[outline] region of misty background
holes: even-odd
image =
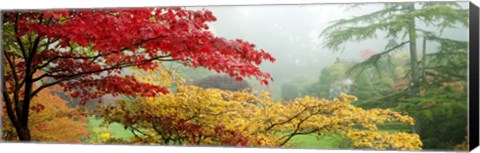
[[[376,53],[383,52],[388,41],[384,39],[385,33],[378,33],[377,39],[370,39],[359,42],[349,42],[344,45],[344,50],[339,52],[334,52],[323,47],[323,39],[320,35],[321,31],[338,19],[346,19],[370,13],[382,9],[385,3],[368,3],[356,7],[351,7],[356,4],[319,4],[297,5],[265,5],[231,6],[191,7],[186,7],[189,9],[206,9],[212,11],[213,15],[217,17],[217,21],[210,24],[212,32],[218,36],[230,39],[242,39],[250,42],[256,45],[257,49],[263,49],[277,59],[274,63],[265,62],[260,65],[262,71],[270,73],[274,80],[269,87],[274,97],[278,97],[279,86],[290,79],[300,76],[313,79],[318,79],[321,69],[335,63],[337,58],[343,61],[354,61],[358,62],[362,61],[361,50],[371,50]],[[443,37],[458,40],[468,41],[468,28],[446,29],[441,34],[437,27],[428,27],[427,28]],[[427,52],[435,51],[439,45],[429,41]],[[468,2],[458,2],[462,6],[468,9]],[[422,37],[417,40],[418,49],[421,46]],[[421,22],[417,22],[419,27],[426,27]],[[249,79],[251,83],[255,79]],[[407,48],[403,48],[406,53]]]

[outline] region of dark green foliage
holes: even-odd
[[[433,2],[422,2],[420,3],[386,3],[383,9],[375,12],[347,19],[338,20],[324,30],[321,35],[327,38],[323,46],[334,51],[342,51],[344,43],[352,41],[357,42],[377,37],[380,32],[386,32],[385,39],[389,41],[385,46],[385,50],[372,56],[365,61],[355,65],[349,70],[349,74],[358,76],[351,90],[352,94],[362,99],[368,99],[354,104],[364,108],[393,108],[407,113],[416,119],[416,125],[413,130],[419,134],[424,144],[424,149],[453,149],[453,146],[462,142],[466,136],[467,106],[466,84],[467,80],[467,44],[469,43],[440,37],[444,29],[463,27],[468,27],[468,9],[462,7],[456,2],[443,3]],[[409,45],[409,62],[405,63],[398,60],[391,61],[392,54],[406,46]],[[422,59],[417,58],[417,38],[424,38]],[[440,42],[440,47],[435,50],[431,49],[427,55],[425,48],[429,42]],[[406,83],[403,88],[396,89],[391,92],[387,90],[389,86],[394,87],[403,86],[399,83]],[[378,77],[374,78],[364,73],[371,73],[373,68]],[[400,68],[403,72],[399,73],[395,68]]]
[[[447,149],[451,150],[456,145],[461,143],[467,134],[465,130],[467,126],[467,88],[467,47],[466,42],[451,40],[437,37],[432,40],[441,42],[441,46],[438,48],[438,52],[427,54],[426,66],[423,70],[426,72],[422,78],[420,86],[420,96],[415,98],[409,96],[405,93],[398,92],[395,96],[384,98],[385,101],[396,101],[393,103],[389,103],[391,107],[397,106],[396,109],[407,113],[416,119],[416,125],[414,129],[420,136],[424,145],[424,149]],[[369,106],[376,104],[372,103]]]
[[[245,89],[250,89],[250,87],[246,81],[238,81],[226,75],[211,75],[204,78],[198,79],[191,82],[191,84],[199,87],[206,88],[215,88],[223,90],[236,91],[241,91]]]
[[[466,129],[467,125],[467,97],[466,93],[453,90],[456,87],[450,86],[439,88],[439,89],[432,88],[427,91],[425,97],[407,99],[399,105],[398,109],[408,112],[408,114],[415,118],[417,123],[415,127],[416,132],[419,134],[424,144],[424,148],[435,149],[453,149],[454,146],[461,143],[464,139],[467,133]]]
[[[388,122],[383,124],[377,125],[377,128],[380,130],[393,130],[391,129],[400,130],[406,132],[411,132],[411,126],[409,125],[404,124],[400,122]]]
[[[467,52],[468,42],[454,40],[432,36],[431,35],[430,40],[439,42],[441,44],[439,48],[439,52],[427,54],[427,67],[425,67],[426,75],[434,77],[436,80],[434,81],[438,83],[461,80],[466,81],[467,76],[468,50]]]
[[[371,108],[387,108],[391,105],[387,102],[378,100],[382,98],[391,94],[392,92],[391,88],[399,78],[396,73],[396,69],[400,67],[396,63],[402,59],[396,55],[391,55],[393,56],[386,59],[381,59],[376,61],[378,68],[364,67],[359,70],[357,66],[362,66],[362,64],[357,64],[350,68],[348,72],[355,80],[352,86],[351,90],[351,94],[356,96],[360,99],[355,105],[359,107],[370,109]]]
[[[372,81],[369,77],[367,72],[365,71],[363,72],[362,72],[357,76],[354,84],[352,85],[351,90],[351,94],[354,95],[361,100],[363,99],[367,100],[371,99],[375,99],[382,95],[378,92],[377,92],[375,88],[377,88],[372,82]]]

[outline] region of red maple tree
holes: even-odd
[[[276,61],[271,55],[249,43],[240,39],[232,40],[214,36],[208,29],[207,23],[217,20],[209,10],[187,10],[183,8],[143,8],[141,9],[70,10],[60,10],[8,12],[3,14],[3,41],[4,79],[2,80],[3,94],[8,116],[15,128],[20,140],[31,140],[28,124],[29,109],[31,100],[42,90],[51,86],[60,85],[66,92],[70,92],[72,97],[80,97],[85,102],[93,98],[98,98],[105,94],[153,96],[160,93],[168,93],[166,89],[162,87],[139,82],[132,76],[122,72],[130,67],[137,67],[144,70],[155,70],[159,63],[166,61],[178,61],[190,67],[202,67],[226,74],[239,80],[246,77],[254,77],[264,85],[268,85],[271,75],[260,71],[258,66],[264,61]],[[32,85],[36,83],[40,84],[37,89]]]

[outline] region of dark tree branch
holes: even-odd
[[[69,80],[74,79],[80,77],[84,75],[87,75],[95,73],[102,72],[110,70],[119,69],[128,67],[137,66],[143,65],[156,60],[161,61],[166,61],[162,59],[161,60],[162,56],[159,57],[157,57],[147,60],[145,60],[139,63],[126,63],[117,65],[107,68],[98,70],[90,71],[83,72],[74,74],[66,75],[57,75],[45,74],[35,79],[36,80],[40,80],[44,77],[61,78],[61,79],[55,81],[41,86],[31,93],[31,95],[32,97],[36,95],[37,93],[46,88],[60,83]]]
[[[6,59],[10,68],[11,68],[14,81],[15,85],[15,89],[18,88],[19,88],[19,83],[17,82],[19,82],[15,67],[14,62],[13,63],[12,59],[10,59],[8,54],[4,48],[3,51],[3,52]]]
[[[95,60],[99,58],[101,54],[96,55],[98,56],[94,56],[94,58],[88,63],[90,64],[94,63]]]
[[[78,56],[70,56],[72,55],[66,56],[56,56],[52,58],[43,64],[42,65],[35,67],[38,69],[42,69],[44,68],[54,61],[60,59],[95,59],[102,55],[100,54],[99,54],[95,56],[84,56],[86,57]]]
[[[95,60],[103,55],[99,53],[99,54],[95,56],[81,57],[76,57],[72,56],[73,52],[72,53],[73,48],[70,42],[70,40],[68,43],[70,47],[70,55],[68,56],[57,56],[52,58],[45,63],[38,67],[37,69],[41,69],[46,67],[47,66],[52,62],[58,59],[64,58],[81,59],[92,59],[92,61],[90,63],[90,64],[94,62]],[[134,44],[134,46],[139,46],[149,41],[165,37],[167,36],[157,36],[159,37],[155,37],[139,41],[138,43]],[[120,50],[122,51],[131,50],[131,48],[125,47]],[[169,59],[165,59],[162,61],[174,61],[177,59],[173,59],[167,60]],[[168,55],[166,56],[162,56],[162,58],[170,57],[172,56]],[[57,40],[54,41],[58,41],[58,38]],[[48,48],[48,45],[47,46]]]
[[[267,131],[278,125],[280,125],[291,122],[291,121],[299,116],[304,112],[308,110],[308,107],[305,107],[302,111],[293,116],[287,120],[282,122],[275,123],[268,127],[265,131]]]
[[[356,72],[361,72],[365,70],[369,65],[372,66],[370,65],[376,66],[378,60],[385,55],[403,46],[408,43],[410,43],[410,41],[406,41],[392,47],[391,48],[380,53],[376,54],[372,56],[366,60],[360,63],[356,64],[347,71],[348,74],[350,74],[354,73],[355,70],[359,70]],[[359,75],[358,73],[357,76]]]
[[[45,47],[44,50],[48,49],[50,45],[55,43],[59,41],[61,39],[57,38],[53,40],[52,41],[49,37],[50,42],[48,44],[48,42],[44,44],[39,45],[39,48],[44,47]]]
[[[309,116],[301,120],[300,121],[296,126],[296,127],[293,133],[290,134],[286,140],[284,140],[281,144],[280,142],[280,146],[282,146],[286,144],[293,136],[297,135],[299,134],[297,134],[300,129],[300,127],[303,123],[305,121],[311,117],[312,115]]]
[[[26,51],[22,42],[20,38],[20,37],[15,36],[17,37],[16,38],[17,43],[19,43],[20,48],[24,59],[27,59],[27,56]],[[17,25],[18,23],[19,13],[16,13],[16,16],[14,25],[14,29],[15,35],[19,34],[18,33],[18,25]]]
[[[40,42],[41,36],[38,36],[35,40],[34,44],[30,52],[30,53],[27,63],[33,64],[33,62],[35,58],[36,54],[38,51],[38,46]],[[33,65],[29,65],[27,66],[32,67],[32,72],[29,72],[32,74],[25,74],[28,75],[33,75],[33,74],[36,70],[34,66]]]
[[[17,115],[21,116],[20,117],[20,122],[23,127],[21,128],[26,129],[25,137],[26,139],[30,139],[30,135],[28,129],[29,109],[31,98],[31,93],[33,86],[32,78],[34,73],[33,62],[38,51],[38,46],[42,37],[42,36],[38,35],[32,43],[33,43],[30,47],[30,52],[25,63],[26,69],[24,82],[25,80],[24,96],[23,101],[19,101],[19,106],[15,106],[17,107],[21,106],[21,112],[17,112]],[[39,17],[39,23],[41,23],[43,19],[43,15],[42,13]]]
[[[29,61],[33,61],[38,50],[38,48],[40,41],[41,40],[43,36],[38,35],[32,43],[34,44],[29,47],[31,47],[30,50],[30,54],[28,55],[28,59]],[[43,13],[40,17],[40,22],[41,22],[43,18]]]
[[[6,89],[6,81],[5,79],[2,79],[2,93],[3,98],[5,102],[5,106],[7,111],[7,114],[14,127],[17,131],[21,129],[17,116],[14,114],[13,103]],[[3,78],[3,74],[2,72],[2,77]]]
[[[198,141],[195,143],[198,145],[200,145],[201,141],[203,138],[202,134],[199,134],[198,137]]]
[[[48,38],[47,41],[47,43],[43,45],[45,45],[45,49],[44,47],[43,52],[47,50],[49,45],[52,43],[50,38]],[[45,65],[43,65],[39,67],[38,66],[34,66],[33,69],[34,72],[39,69],[40,69]],[[54,42],[58,40],[59,39],[55,40],[54,41]],[[40,49],[42,46],[39,46]]]
[[[8,56],[8,53],[4,50],[3,50],[8,63],[9,63],[9,65],[12,70],[14,81],[14,89],[13,96],[14,100],[13,103],[15,104],[15,108],[18,112],[19,110],[19,92],[23,84],[24,80],[21,81],[23,82],[19,84],[18,81],[19,81],[17,76],[16,71],[14,64]],[[4,91],[6,92],[7,91],[5,86],[3,87],[5,87]],[[3,79],[3,81],[6,81],[6,79]],[[9,96],[8,93],[7,96]],[[14,107],[12,106],[11,106],[9,107]],[[12,109],[13,111],[13,108]]]
[[[132,133],[135,135],[136,135],[133,131],[135,131],[145,136],[152,137],[150,135],[145,133],[138,129],[132,126],[128,126],[132,129]]]
[[[167,37],[165,36],[159,36],[150,38],[147,39],[141,40],[132,46],[134,46],[138,48],[138,46],[140,46],[149,41],[157,39]],[[120,51],[130,50],[133,48],[125,47],[119,50],[122,50]]]
[[[40,76],[34,79],[33,78],[34,82],[38,81],[44,78],[45,77],[50,77],[54,78],[67,77],[64,75],[53,75],[53,73],[62,72],[68,70],[66,69],[67,68],[53,71],[48,71]],[[175,61],[178,59],[164,59],[162,58],[171,57],[168,55],[166,56],[159,56],[145,61],[139,62],[141,63],[136,65],[133,63],[122,63],[125,64],[134,64],[130,66],[137,66],[142,65],[154,60],[163,61]],[[58,56],[51,59],[69,59],[67,58],[74,59],[92,59],[92,61],[90,63],[94,60],[100,56],[100,54],[96,56],[84,57],[66,56]],[[121,66],[123,64],[119,64],[117,65],[111,67],[114,67]],[[99,70],[101,71],[112,70],[110,69],[106,69],[104,70]],[[97,71],[93,72],[91,73],[94,73],[99,72]],[[42,67],[46,66],[45,63]],[[49,62],[53,61],[54,60],[50,60]],[[125,67],[121,67],[119,68],[123,68]],[[126,66],[126,67],[130,67],[128,66]],[[85,72],[88,73],[90,72]],[[114,69],[116,68],[112,68]]]
[[[406,44],[410,42],[408,41],[407,41],[400,43],[400,44],[393,47],[383,52],[382,54],[386,54],[399,48],[400,47],[401,47]]]
[[[181,144],[183,143],[182,139],[183,139],[180,134],[177,128],[175,128],[175,135],[176,133],[178,143]]]

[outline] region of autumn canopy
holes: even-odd
[[[30,11],[11,13],[4,13],[3,53],[5,72],[4,87],[8,87],[3,93],[6,104],[7,113],[22,140],[29,140],[28,123],[28,109],[32,98],[45,88],[56,85],[60,85],[73,97],[81,97],[84,102],[107,94],[153,96],[160,93],[169,93],[164,87],[138,82],[133,76],[121,72],[129,67],[137,67],[143,70],[154,70],[160,62],[154,61],[178,61],[193,68],[202,67],[218,72],[225,73],[241,81],[244,77],[254,77],[266,86],[271,78],[270,74],[262,72],[257,66],[264,61],[276,61],[271,55],[261,50],[256,49],[254,45],[240,39],[232,40],[214,36],[208,29],[207,23],[216,20],[210,11],[202,10],[187,10],[180,8],[144,8],[138,9],[80,10]],[[34,83],[40,84],[34,89]]]
[[[268,86],[273,80],[270,74],[260,70],[259,66],[264,62],[275,62],[275,58],[268,53],[241,39],[231,40],[215,36],[209,29],[208,23],[217,20],[209,10],[187,10],[183,8],[142,8],[133,9],[28,11],[8,12],[3,14],[3,68],[2,92],[4,104],[2,110],[8,116],[4,117],[5,128],[1,130],[9,135],[1,136],[10,140],[52,142],[74,142],[179,145],[218,145],[262,147],[288,147],[297,144],[291,140],[297,136],[314,136],[318,139],[327,135],[335,135],[344,139],[345,144],[355,148],[420,150],[423,144],[417,134],[406,131],[397,131],[393,133],[382,131],[376,126],[388,123],[404,124],[409,127],[415,125],[415,119],[390,109],[363,109],[350,104],[358,98],[343,93],[331,98],[305,96],[287,100],[275,99],[270,93],[254,87],[236,91],[230,91],[222,89],[209,89],[188,84],[180,72],[166,66],[164,62],[178,62],[181,67],[196,68],[201,67],[213,72],[227,74],[229,79],[241,81],[247,78],[256,79],[261,85]],[[90,122],[101,119],[102,124],[119,124],[122,129],[135,135],[124,139],[111,138],[108,132],[91,130]],[[113,97],[109,102],[113,105],[97,106],[95,112],[78,107],[72,108],[65,106],[81,100],[81,104],[100,99],[106,95]],[[221,81],[213,79],[216,83]]]

